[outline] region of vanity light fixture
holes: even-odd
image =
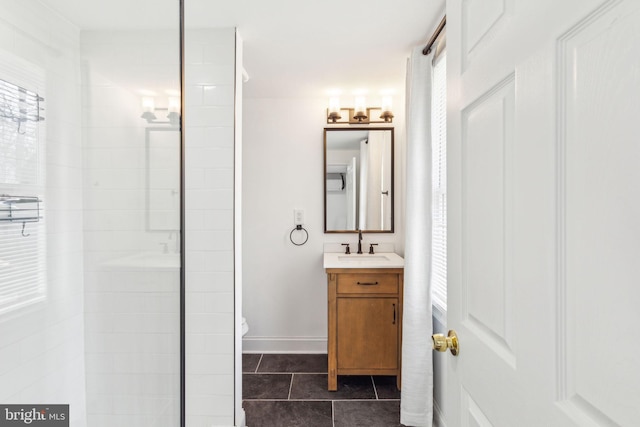
[[[355,109],[354,118],[360,123],[361,123],[368,118],[366,104],[366,100],[364,96],[359,96],[355,98]]]
[[[180,99],[177,97],[168,96],[168,108],[155,107],[155,98],[150,96],[146,96],[142,98],[142,108],[143,112],[141,118],[145,119],[150,124],[169,124],[172,126],[179,126],[180,122]],[[156,115],[157,111],[166,111],[167,113],[166,118],[169,120],[163,121],[158,119]]]
[[[379,117],[384,120],[385,123],[391,123],[394,116],[392,113],[392,97],[388,95],[386,95],[382,97],[382,105],[381,109],[382,113]]]
[[[329,100],[328,117],[328,122],[330,121],[329,120],[334,123],[343,117],[340,114],[340,105],[339,98],[337,97],[331,97]]]
[[[327,109],[327,124],[357,124],[392,123],[394,116],[392,112],[392,96],[382,96],[382,107],[367,107],[365,97],[359,96],[355,98],[355,108],[344,108],[340,107],[339,97],[331,97],[329,100],[329,106]],[[378,117],[382,120],[374,120],[373,117]]]

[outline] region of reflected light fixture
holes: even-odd
[[[392,123],[394,116],[392,112],[392,98],[389,94],[382,97],[382,107],[366,107],[366,98],[363,96],[356,96],[354,100],[355,108],[340,108],[340,101],[338,97],[333,97],[329,98],[329,106],[327,109],[327,124],[361,124],[384,123]],[[373,120],[372,117],[378,117],[382,120]]]
[[[167,108],[155,107],[155,98],[150,96],[146,96],[142,98],[142,108],[143,112],[141,118],[145,119],[148,124],[169,124],[172,126],[179,126],[181,117],[180,114],[181,109],[180,98],[171,96],[168,99]],[[156,113],[160,111],[166,111],[167,113],[166,118],[169,120],[158,120]]]
[[[155,107],[155,102],[153,97],[142,97],[142,107],[143,113],[141,117],[148,121],[154,120],[157,118],[154,113]]]
[[[168,102],[168,113],[167,117],[173,126],[179,125],[180,119],[180,99],[176,97],[169,97]]]

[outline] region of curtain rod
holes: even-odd
[[[446,24],[446,14],[442,19],[435,31],[432,35],[427,44],[423,50],[423,55],[427,55],[431,52],[432,48],[438,37],[440,35]]]

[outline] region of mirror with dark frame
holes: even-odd
[[[394,129],[389,127],[378,127],[374,128],[324,128],[324,233],[346,233],[360,231],[367,232],[392,233],[394,229]]]
[[[146,230],[151,231],[174,231],[180,229],[180,165],[175,154],[180,152],[180,134],[179,129],[171,127],[147,127],[145,131],[146,181]]]

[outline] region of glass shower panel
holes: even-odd
[[[181,420],[181,113],[180,0],[157,0],[153,2],[127,2],[36,0],[0,2],[0,415],[11,404],[27,413],[39,405],[69,405],[68,419],[73,427],[177,427]]]
[[[86,402],[87,426],[174,427],[180,425],[180,259],[181,137],[179,4],[177,0],[163,0],[175,6],[175,16],[165,21],[149,10],[147,15],[125,19],[120,28],[114,29],[105,24],[83,29],[80,34],[82,101],[83,219],[84,240]],[[96,8],[106,7],[100,2],[94,1]]]

